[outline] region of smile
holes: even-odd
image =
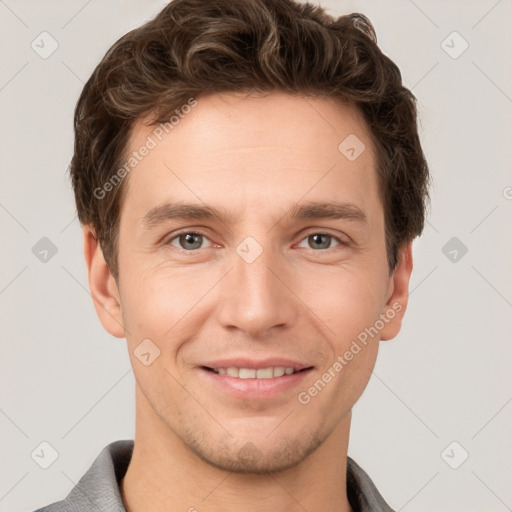
[[[272,367],[256,369],[231,367],[225,368],[211,368],[205,367],[206,369],[214,372],[220,375],[228,375],[226,376],[242,379],[269,379],[293,374],[304,370],[296,370],[291,367]]]
[[[203,385],[205,390],[211,390],[219,396],[228,396],[237,400],[270,401],[282,397],[304,387],[304,379],[313,372],[313,367],[294,368],[290,366],[268,366],[253,368],[231,366],[223,367],[217,367],[199,366],[199,377],[204,380]]]

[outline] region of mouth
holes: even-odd
[[[246,402],[247,400],[268,402],[272,400],[289,400],[293,391],[297,392],[304,386],[303,381],[314,370],[313,366],[296,365],[292,366],[274,366],[267,364],[245,364],[240,366],[216,365],[209,366],[204,365],[198,367],[200,377],[203,381],[203,385],[206,392],[209,390],[223,400],[227,397],[235,400],[237,404],[239,400]],[[254,366],[249,368],[246,366]]]
[[[281,366],[262,368],[241,368],[237,367],[217,368],[213,368],[205,366],[202,366],[203,369],[221,375],[225,375],[229,377],[241,379],[268,379],[277,378],[302,372],[312,369],[312,367],[308,367],[300,369],[296,369],[292,367],[287,367]]]

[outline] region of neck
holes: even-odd
[[[343,418],[326,440],[312,453],[295,466],[279,472],[260,474],[245,474],[229,472],[210,465],[195,454],[166,426],[152,415],[146,407],[139,407],[142,403],[137,396],[137,414],[134,450],[128,469],[120,485],[122,497],[127,512],[204,512],[227,512],[243,510],[247,512],[270,510],[277,512],[316,512],[352,512],[346,494],[346,469],[350,422],[350,414]]]

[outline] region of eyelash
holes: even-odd
[[[208,240],[210,240],[208,236],[203,232],[199,230],[185,230],[180,232],[176,233],[163,244],[168,246],[173,244],[170,243],[183,235],[190,234],[200,235]],[[316,234],[321,235],[327,236],[335,240],[339,243],[339,246],[346,247],[350,246],[349,242],[345,241],[338,237],[329,233],[321,231],[313,231],[306,234],[301,240],[301,242],[311,236]],[[171,246],[175,249],[183,253],[193,254],[199,251],[199,249],[186,250],[180,247]],[[329,247],[331,248],[317,250],[311,249],[315,252],[326,252],[335,247]]]

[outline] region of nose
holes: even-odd
[[[252,339],[264,339],[275,328],[286,329],[291,327],[297,319],[300,302],[294,294],[292,289],[287,281],[284,262],[269,248],[265,248],[254,260],[240,256],[243,252],[233,254],[233,268],[222,282],[221,301],[219,316],[219,321],[223,327],[231,330],[236,329],[244,332],[246,336]]]

